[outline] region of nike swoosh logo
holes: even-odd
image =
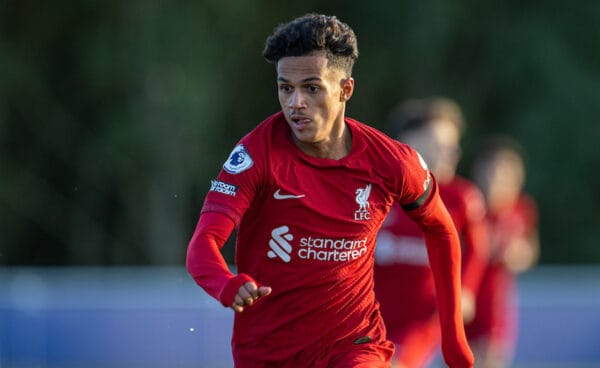
[[[274,198],[278,200],[289,199],[294,199],[301,198],[305,196],[304,194],[300,195],[282,194],[280,194],[280,189],[278,189],[273,195]]]

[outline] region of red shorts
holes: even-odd
[[[247,359],[235,359],[235,368],[299,368],[303,367],[318,368],[389,368],[394,351],[394,346],[392,342],[387,340],[379,340],[361,344],[347,343],[338,343],[319,353],[309,352],[301,352],[286,362],[254,361],[250,361]]]
[[[390,367],[391,360],[394,350],[394,345],[389,341],[385,340],[378,343],[373,343],[357,345],[351,350],[342,352],[334,352],[330,359],[325,360],[314,367],[349,368],[386,368]]]
[[[441,342],[441,333],[439,319],[436,314],[426,321],[416,321],[413,323],[409,323],[402,329],[398,329],[394,335],[390,330],[388,336],[396,345],[396,352],[394,361],[406,367],[425,367],[434,357]]]

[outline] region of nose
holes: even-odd
[[[289,107],[293,109],[299,109],[307,106],[304,98],[301,92],[297,90],[296,90],[291,93],[288,103],[288,107]]]

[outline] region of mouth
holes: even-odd
[[[291,123],[293,123],[294,127],[298,129],[302,129],[306,127],[311,121],[308,117],[300,115],[294,115],[290,116]]]

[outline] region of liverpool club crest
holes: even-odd
[[[354,214],[354,220],[366,220],[370,219],[370,204],[368,200],[370,195],[371,189],[371,184],[369,184],[364,188],[358,188],[356,191],[356,195],[355,200],[359,207]]]

